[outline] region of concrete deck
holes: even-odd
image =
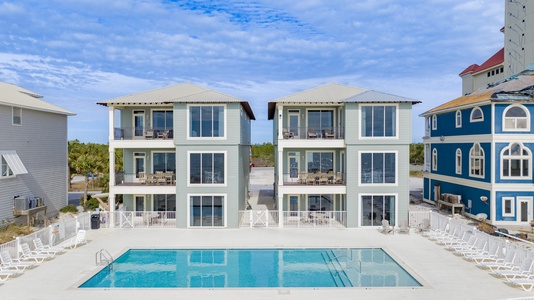
[[[480,269],[413,231],[410,235],[383,235],[376,229],[330,229],[326,228],[310,229],[249,228],[231,229],[137,229],[109,229],[89,230],[87,234],[89,244],[66,252],[32,270],[28,270],[18,278],[11,279],[0,286],[0,295],[2,299],[169,299],[208,299],[213,296],[219,299],[413,299],[485,299],[499,299],[525,297],[534,297],[534,292],[525,292],[520,289],[511,287],[502,280],[491,276],[488,271]],[[78,289],[77,287],[101,268],[95,266],[95,253],[101,249],[107,249],[114,258],[129,248],[228,248],[267,247],[271,248],[298,247],[382,247],[425,286],[418,288],[330,288],[313,289],[309,288],[235,289]],[[272,208],[272,169],[255,168],[251,176],[252,185],[250,204],[255,209]]]

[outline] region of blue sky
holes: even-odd
[[[344,1],[320,0],[291,1],[273,0],[245,1],[221,0],[217,1],[85,0],[0,0],[0,80],[20,86],[44,96],[44,100],[78,114],[69,118],[69,140],[78,139],[83,142],[108,143],[108,109],[95,103],[115,97],[189,81],[249,101],[257,119],[253,124],[253,143],[272,142],[272,123],[267,120],[267,102],[276,98],[328,83],[333,82],[390,93],[422,101],[413,108],[413,141],[420,141],[424,131],[423,120],[418,114],[461,95],[461,78],[457,75],[472,63],[481,64],[503,46],[504,1],[486,0],[348,0]]]

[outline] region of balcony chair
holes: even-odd
[[[328,182],[328,178],[327,174],[324,174],[324,173],[320,175],[319,180],[318,180],[320,185],[326,185]]]
[[[315,174],[311,173],[308,173],[307,177],[306,178],[306,184],[309,185],[314,185],[316,181],[316,179]]]
[[[308,139],[313,139],[317,138],[317,134],[314,130],[310,128],[309,130],[308,128],[307,135]]]
[[[148,129],[150,130],[146,130],[144,135],[145,137],[145,139],[153,139],[154,137],[154,130],[152,129]]]
[[[335,133],[329,129],[324,129],[324,138],[328,139],[332,139],[335,138]]]
[[[157,132],[157,138],[160,139],[167,139],[169,134],[169,130],[165,129],[167,130],[161,130]]]
[[[294,133],[289,131],[288,130],[287,128],[283,128],[283,139],[293,139],[294,137]]]

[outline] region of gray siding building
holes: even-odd
[[[110,181],[109,199],[112,212],[118,195],[122,196],[125,218],[129,218],[130,213],[139,218],[154,218],[156,222],[171,223],[180,228],[211,227],[239,227],[239,210],[245,210],[248,193],[251,137],[250,126],[255,117],[249,105],[246,101],[192,84],[184,83],[100,102],[109,109]],[[123,172],[115,172],[115,149],[123,149]]]
[[[75,114],[41,100],[42,96],[17,86],[0,82],[0,146],[1,167],[0,180],[0,220],[11,219],[15,217],[13,211],[15,198],[19,201],[29,198],[37,197],[42,199],[39,206],[46,206],[46,212],[49,217],[58,214],[59,209],[67,205],[68,175],[67,117]],[[28,204],[27,209],[36,209],[37,203]]]
[[[411,141],[411,107],[419,101],[380,92],[336,84],[322,86],[277,99],[269,103],[269,119],[273,120],[275,155],[275,193],[280,227],[333,226],[351,227],[380,226],[383,219],[387,219],[392,225],[397,225],[399,219],[408,219],[409,193],[409,145]]]

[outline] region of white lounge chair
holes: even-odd
[[[475,261],[477,263],[485,262],[486,261],[496,261],[499,257],[499,256],[502,251],[502,244],[493,242],[488,249],[489,250],[479,254],[471,254],[465,255],[466,259]]]
[[[487,268],[493,271],[504,269],[511,269],[514,265],[517,256],[516,255],[516,251],[512,248],[507,246],[506,250],[506,254],[504,258],[500,258],[495,261],[489,262],[483,262],[478,264],[479,266],[483,268]]]
[[[394,234],[394,227],[390,225],[388,220],[384,219],[383,221],[382,219],[382,230],[381,232],[385,234],[391,233]]]
[[[460,249],[459,248],[456,252],[457,255],[463,255],[463,256],[475,254],[483,254],[487,252],[486,248],[487,244],[487,240],[483,239],[485,238],[480,238],[476,240],[478,241],[470,248]]]
[[[1,267],[0,268],[0,281],[6,281],[8,278],[16,276],[20,274],[21,272],[17,270],[12,270]]]
[[[531,292],[534,287],[534,279],[532,276],[534,276],[534,275],[532,275],[528,277],[522,278],[513,278],[508,281],[514,285],[518,285],[522,287],[524,291]]]
[[[468,239],[466,242],[465,239],[457,243],[455,243],[451,244],[446,247],[448,250],[452,250],[455,251],[469,249],[473,247],[476,243],[477,239],[474,234],[470,234]]]
[[[509,282],[512,279],[519,277],[527,277],[532,274],[532,269],[534,265],[534,260],[530,257],[526,257],[518,268],[516,265],[516,267],[509,270],[497,270],[493,272],[501,277],[505,277]]]
[[[87,242],[85,238],[86,231],[84,230],[79,230],[76,236],[60,245],[63,247],[72,249],[77,247],[78,245],[83,244],[87,244]]]
[[[0,251],[0,259],[2,263],[2,267],[5,269],[17,270],[18,271],[23,271],[27,268],[31,268],[36,266],[36,264],[31,262],[25,262],[21,261],[18,259],[13,259],[7,249],[3,249],[5,250]]]
[[[21,243],[20,246],[20,252],[22,252],[21,259],[24,260],[34,260],[39,263],[52,258],[52,255],[43,253],[39,253],[34,251],[32,251],[27,243]]]
[[[44,245],[41,240],[40,238],[37,238],[33,240],[33,242],[35,246],[35,250],[41,253],[46,253],[54,255],[61,253],[65,251],[64,248],[54,247],[49,246],[51,245]]]

